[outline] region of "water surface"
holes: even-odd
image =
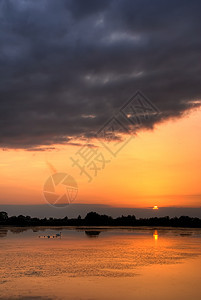
[[[98,228],[94,229],[84,228],[43,228],[0,228],[0,299],[63,299],[86,299],[91,300],[128,299],[174,299],[199,300],[201,296],[201,229],[137,228]],[[61,237],[54,237],[58,232],[62,233]]]

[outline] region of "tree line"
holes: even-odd
[[[10,218],[6,212],[0,212],[0,225],[15,226],[77,226],[153,226],[176,227],[180,227],[201,228],[201,219],[185,216],[170,218],[169,216],[161,217],[141,218],[137,219],[134,215],[123,216],[115,218],[105,215],[101,215],[95,212],[89,212],[83,219],[80,215],[76,218],[68,218],[67,216],[63,218],[42,218],[42,219],[34,217],[20,215],[18,216],[11,216]]]

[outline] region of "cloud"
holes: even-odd
[[[194,107],[200,106],[201,92],[201,73],[199,65],[201,54],[201,27],[200,14],[201,4],[199,0],[187,1],[135,0],[103,1],[93,0],[81,1],[63,0],[59,1],[47,0],[40,1],[30,0],[0,0],[0,16],[1,28],[0,33],[1,51],[0,60],[1,70],[0,93],[0,148],[14,148],[37,149],[41,146],[50,147],[54,144],[71,143],[74,138],[93,137],[101,126],[114,115],[127,99],[137,90],[141,90],[158,108],[161,112],[156,119],[152,119],[143,126],[153,128],[154,124],[172,117],[180,117],[185,112]]]

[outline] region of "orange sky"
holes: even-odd
[[[22,150],[8,150],[0,152],[1,187],[0,204],[46,204],[42,191],[44,183],[51,173],[49,168],[47,162],[51,163],[58,172],[65,172],[72,175],[76,180],[78,184],[79,192],[76,203],[92,203],[107,204],[116,206],[143,207],[148,207],[156,205],[160,206],[201,206],[201,186],[200,182],[201,174],[201,142],[200,138],[201,126],[201,111],[196,110],[180,119],[170,120],[162,124],[156,126],[155,131],[144,132],[140,132],[138,137],[132,139],[119,153],[115,159],[108,156],[111,160],[103,170],[101,170],[91,183],[88,183],[86,176],[80,175],[77,167],[72,167],[72,163],[69,157],[75,157],[75,154],[80,148],[76,146],[57,146],[56,150],[52,151],[30,152]],[[99,149],[105,153],[105,149],[99,148]]]

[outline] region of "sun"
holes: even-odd
[[[153,208],[153,210],[158,210],[159,209],[157,205],[156,204]]]

